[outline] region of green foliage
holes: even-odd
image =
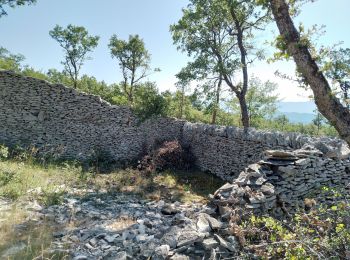
[[[7,159],[9,156],[9,151],[8,147],[5,146],[0,144],[0,160],[3,159]]]
[[[7,7],[13,8],[17,6],[21,6],[27,4],[32,4],[36,2],[36,0],[0,0],[0,17],[3,16],[7,15],[7,13],[5,9]]]
[[[19,72],[22,70],[22,66],[21,64],[24,60],[25,59],[23,55],[19,54],[13,54],[11,53],[6,49],[2,47],[0,47],[0,69],[6,70],[10,70],[15,72]]]
[[[341,99],[344,105],[348,108],[350,107],[350,99],[349,95],[350,87],[350,48],[341,48],[337,50],[328,50],[327,56],[325,57],[323,66],[322,70],[324,71],[327,78],[331,79],[335,88],[337,89],[336,94],[340,94]]]
[[[212,122],[215,122],[216,118],[217,108],[220,100],[221,82],[224,81],[234,94],[239,98],[242,117],[242,122],[246,128],[249,126],[249,122],[248,113],[246,109],[245,98],[248,86],[248,62],[248,56],[252,60],[263,57],[262,51],[257,49],[254,45],[254,31],[265,25],[269,18],[269,12],[258,7],[253,1],[245,0],[241,1],[231,0],[216,0],[212,1],[204,0],[191,0],[189,5],[184,9],[182,18],[175,24],[170,27],[174,42],[178,47],[182,51],[193,57],[194,61],[190,62],[177,75],[180,85],[186,85],[195,80],[199,82],[198,87],[207,96],[207,100],[210,104],[213,115]],[[235,74],[239,71],[243,72],[241,80],[237,80]]]
[[[246,100],[251,126],[258,127],[264,120],[268,119],[272,119],[277,109],[278,95],[274,93],[277,89],[277,84],[269,81],[262,83],[257,77],[253,77],[250,81],[248,90],[246,96]],[[230,104],[234,111],[238,111],[237,110],[239,106],[239,102],[237,98],[233,99],[231,104]]]
[[[137,35],[130,35],[128,41],[122,40],[117,37],[117,35],[113,35],[108,46],[110,50],[112,58],[116,58],[119,62],[119,66],[122,72],[123,78],[122,86],[123,92],[129,103],[129,105],[133,105],[134,101],[134,96],[135,88],[137,88],[142,79],[148,76],[150,72],[150,55],[146,48],[144,43],[142,39]],[[154,71],[159,71],[159,69],[155,69]]]
[[[319,205],[308,213],[301,211],[296,213],[292,219],[284,220],[279,220],[270,216],[256,216],[252,215],[249,219],[242,222],[233,230],[239,237],[245,251],[250,251],[262,258],[283,259],[345,259],[349,256],[350,244],[350,205],[348,201],[338,200],[337,194],[344,194],[344,191],[333,191],[333,197],[328,189],[327,194],[327,199],[337,201],[330,205],[322,204]]]
[[[87,58],[88,60],[87,54],[97,47],[99,39],[99,36],[90,36],[85,28],[81,26],[76,26],[69,24],[65,29],[58,25],[55,26],[54,29],[49,32],[50,36],[57,41],[64,51],[65,55],[64,61],[61,63],[64,65],[65,71],[70,76],[73,83],[74,88],[77,88],[77,82],[80,70]]]
[[[155,83],[151,82],[146,82],[136,89],[133,109],[136,115],[142,120],[144,120],[152,117],[161,116],[165,116],[167,107],[166,101],[164,97],[160,95]]]

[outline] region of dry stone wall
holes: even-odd
[[[50,84],[45,81],[18,75],[11,72],[0,71],[0,142],[10,145],[31,146],[37,147],[42,155],[73,159],[86,160],[99,154],[117,162],[128,162],[136,159],[157,141],[170,140],[180,137],[184,121],[172,119],[162,119],[152,120],[141,124],[127,107],[112,106],[107,102],[103,101],[100,97],[78,92],[73,89],[58,84]]]
[[[250,210],[257,214],[268,213],[272,213],[277,216],[282,216],[298,209],[303,209],[310,204],[305,206],[305,198],[314,198],[321,194],[323,195],[318,198],[325,202],[334,202],[333,196],[328,197],[327,193],[323,193],[322,187],[330,188],[335,187],[344,189],[339,199],[350,198],[350,162],[349,158],[330,158],[326,156],[321,151],[310,146],[306,146],[302,149],[299,149],[292,152],[274,150],[265,152],[265,158],[258,163],[249,165],[232,183],[227,183],[214,194],[213,200],[218,206],[223,216],[228,217],[232,209],[237,209]]]
[[[241,206],[261,212],[278,208],[277,205],[287,205],[297,207],[300,200],[320,186],[345,186],[349,185],[350,151],[347,145],[341,140],[328,138],[313,138],[299,134],[262,131],[251,129],[245,132],[241,128],[195,124],[176,119],[164,118],[154,119],[141,123],[127,107],[112,106],[99,97],[78,92],[73,89],[33,78],[25,77],[6,71],[0,71],[0,142],[8,145],[35,146],[41,155],[64,158],[84,160],[96,157],[99,153],[105,159],[126,163],[135,160],[161,142],[168,140],[180,140],[194,155],[194,164],[203,171],[208,171],[230,182],[216,192],[214,199],[219,206]],[[271,153],[268,157],[264,157],[265,151],[272,149],[281,151]]]
[[[259,161],[262,157],[265,150],[270,149],[296,149],[300,148],[306,143],[310,141],[310,137],[294,133],[283,133],[264,131],[258,131],[252,128],[245,132],[240,128],[230,126],[228,127],[201,124],[185,123],[183,133],[183,142],[189,146],[196,159],[196,165],[202,170],[209,171],[226,180],[231,181],[249,164]]]
[[[297,133],[287,133],[266,131],[262,131],[251,128],[245,132],[240,128],[229,126],[226,127],[186,122],[184,126],[182,139],[184,144],[190,147],[190,150],[193,154],[196,160],[196,164],[201,170],[211,172],[225,180],[230,181],[237,177],[239,173],[249,165],[258,161],[264,157],[264,151],[273,149],[277,149],[291,151],[302,148],[304,146],[309,144],[323,152],[325,156],[333,158],[338,158],[348,154],[349,150],[346,144],[342,141],[338,139],[323,137],[325,138],[315,138]]]

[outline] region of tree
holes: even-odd
[[[282,114],[278,116],[275,119],[276,123],[277,121],[278,126],[282,127],[281,128],[281,131],[284,131],[286,126],[289,122],[289,121],[286,115]]]
[[[55,39],[64,50],[65,54],[65,58],[63,62],[65,72],[69,74],[73,82],[74,88],[77,88],[77,84],[80,70],[85,61],[90,58],[86,55],[98,46],[99,36],[90,36],[85,28],[80,26],[75,26],[70,24],[64,30],[61,26],[57,25],[49,33],[52,38]]]
[[[320,130],[322,126],[325,121],[325,119],[319,111],[317,109],[313,111],[317,114],[316,115],[315,117],[312,121],[312,123],[316,126],[317,130],[317,135],[319,135],[320,131]]]
[[[0,0],[0,17],[3,16],[7,15],[7,13],[5,9],[6,6],[13,8],[17,6],[21,6],[27,4],[32,4],[36,2],[36,0]]]
[[[142,120],[148,119],[148,118],[160,116],[165,116],[167,107],[166,99],[161,95],[159,93],[155,83],[151,82],[145,82],[138,87],[135,92],[134,101],[134,105],[133,109],[136,115]]]
[[[263,0],[262,3],[271,8],[276,23],[280,33],[280,41],[279,46],[286,54],[294,59],[298,71],[305,81],[310,87],[313,92],[316,105],[321,114],[335,127],[341,137],[350,145],[350,112],[332,92],[330,85],[322,71],[320,69],[316,61],[312,56],[309,49],[308,42],[303,39],[294,24],[290,14],[290,5],[284,0]]]
[[[146,48],[144,43],[142,39],[137,35],[130,35],[128,41],[122,40],[117,37],[117,35],[113,35],[108,46],[110,50],[112,58],[116,58],[118,60],[120,69],[122,70],[123,79],[122,84],[124,92],[128,99],[129,105],[133,105],[135,89],[142,79],[146,78],[150,73],[150,55]],[[154,71],[159,71],[159,69],[155,69]]]
[[[247,107],[248,107],[249,119],[252,125],[253,126],[257,127],[262,120],[270,118],[271,119],[275,113],[277,109],[276,103],[278,100],[278,95],[273,93],[277,90],[277,84],[269,81],[262,83],[258,78],[254,77],[250,81],[249,86],[246,97]]]
[[[13,54],[11,53],[6,49],[2,47],[0,47],[0,69],[6,70],[10,70],[18,73],[19,72],[23,69],[23,67],[21,63],[25,60],[25,57],[23,55],[19,54]]]
[[[331,50],[329,54],[329,59],[325,63],[322,69],[325,73],[326,77],[332,80],[333,83],[337,85],[340,90],[343,103],[350,110],[350,92],[349,94],[350,88],[350,48],[345,49],[341,48],[338,50]]]
[[[194,62],[191,63],[187,66],[198,69],[195,79],[214,78],[223,80],[235,94],[239,101],[240,105],[242,123],[245,128],[249,126],[249,117],[245,98],[248,86],[248,64],[253,61],[248,59],[249,55],[257,57],[253,52],[252,37],[252,31],[266,22],[268,16],[259,14],[261,13],[247,0],[240,1],[236,0],[191,0],[187,8],[183,10],[183,15],[177,24],[171,26],[174,43],[178,45],[180,50],[195,58]],[[241,81],[235,80],[235,73],[241,69],[242,77]]]

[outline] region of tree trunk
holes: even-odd
[[[212,119],[211,124],[216,124],[217,113],[219,105],[220,99],[220,94],[222,82],[222,80],[221,76],[220,76],[216,90],[216,100],[214,101],[215,103],[213,109]]]
[[[243,39],[243,31],[242,26],[236,14],[233,6],[230,6],[230,13],[234,23],[237,31],[235,35],[237,38],[237,43],[240,51],[242,72],[242,77],[243,81],[242,83],[242,87],[238,96],[237,94],[237,98],[238,97],[241,109],[242,123],[245,130],[246,132],[250,124],[249,115],[245,97],[248,89],[248,71],[246,57],[247,59],[247,52],[244,46]]]
[[[270,3],[274,17],[281,35],[286,43],[288,52],[293,58],[297,66],[298,70],[304,78],[312,90],[314,95],[315,102],[319,111],[327,118],[336,129],[341,137],[350,145],[350,111],[340,103],[340,101],[336,98],[332,92],[328,82],[309,52],[308,47],[300,42],[300,35],[293,23],[289,13],[289,7],[285,0],[270,0]]]
[[[250,127],[249,116],[248,110],[246,102],[245,95],[241,94],[243,95],[237,95],[237,97],[239,100],[241,111],[241,119],[243,126],[245,130],[247,132],[249,125]]]

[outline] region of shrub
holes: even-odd
[[[167,169],[178,169],[180,170],[185,169],[189,169],[193,160],[191,155],[189,151],[183,148],[179,142],[176,140],[174,141],[167,141],[162,144],[148,155],[144,156],[142,160],[139,162],[138,169],[148,172],[157,171],[161,171]]]
[[[0,159],[7,159],[9,156],[9,151],[8,147],[5,146],[0,144]]]
[[[348,259],[350,255],[350,203],[345,199],[341,201],[334,197],[334,204],[321,204],[308,212],[300,211],[295,214],[292,219],[285,219],[281,220],[270,216],[260,216],[250,215],[250,217],[244,220],[236,217],[231,219],[231,231],[239,240],[242,247],[242,251],[248,254],[252,254],[265,259]]]

